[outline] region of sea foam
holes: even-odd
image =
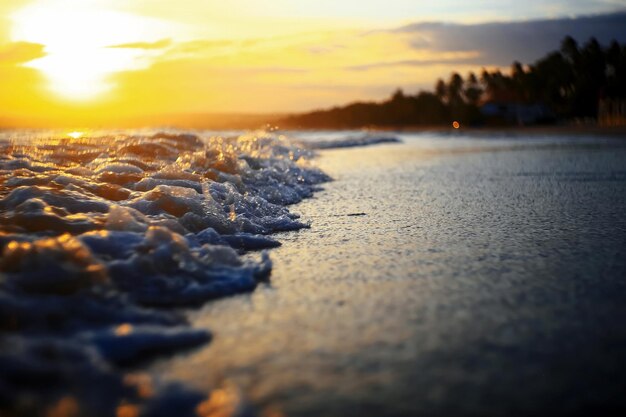
[[[152,357],[207,343],[211,336],[207,331],[188,328],[184,315],[170,307],[198,305],[214,298],[251,291],[271,274],[271,262],[266,251],[254,257],[242,256],[244,251],[270,249],[280,243],[266,235],[308,227],[285,207],[308,197],[329,177],[309,164],[313,151],[276,134],[258,132],[236,137],[202,137],[194,134],[158,133],[151,135],[113,134],[76,139],[37,136],[8,138],[0,142],[0,345],[0,409],[12,415],[44,414],[61,407],[77,409],[79,415],[110,416],[125,410],[140,415],[156,415],[174,407],[178,416],[192,415],[205,395],[172,383],[150,381],[152,388],[148,396],[121,367]]]

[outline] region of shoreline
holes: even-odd
[[[294,132],[300,131],[305,132],[321,131],[322,132],[340,132],[357,131],[399,133],[459,133],[475,135],[484,133],[487,134],[509,134],[532,135],[573,135],[612,136],[626,139],[626,126],[584,126],[555,125],[551,126],[505,126],[483,127],[462,127],[458,129],[445,126],[433,126],[377,127],[357,128],[351,129],[347,128],[343,129],[323,128],[319,129],[315,128],[284,129],[285,131]]]

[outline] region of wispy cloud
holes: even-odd
[[[40,44],[27,42],[14,42],[3,45],[0,45],[0,64],[22,64],[42,57],[46,55],[45,50],[45,46]]]
[[[376,62],[368,64],[349,66],[344,68],[351,71],[365,71],[375,69],[380,69],[396,67],[423,67],[425,66],[459,64],[467,65],[474,64],[477,58],[480,54],[479,52],[472,51],[460,54],[454,54],[450,57],[435,58],[427,59],[411,59],[390,61]]]
[[[168,48],[172,43],[171,39],[166,38],[166,39],[159,40],[154,42],[137,42],[129,43],[114,45],[109,46],[108,48],[131,49],[156,50]]]

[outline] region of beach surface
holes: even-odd
[[[306,416],[411,416],[568,414],[626,410],[623,392],[626,382],[626,281],[626,144],[621,138],[550,136],[488,133],[482,138],[461,133],[401,134],[402,143],[321,151],[315,163],[334,179],[320,193],[292,207],[312,228],[274,235],[284,244],[270,253],[273,263],[271,280],[251,293],[211,302],[189,314],[193,329],[210,329],[214,340],[199,349],[152,364],[150,373],[182,382],[205,392],[220,386],[235,387],[250,404],[269,415]]]

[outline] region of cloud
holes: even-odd
[[[290,74],[288,73],[297,74],[307,73],[310,71],[304,68],[284,67],[272,66],[274,67],[251,67],[231,68],[227,70],[230,72],[234,72],[256,74],[268,73],[271,74]]]
[[[346,70],[355,71],[364,71],[381,68],[404,67],[418,67],[455,64],[470,65],[475,63],[478,53],[474,52],[469,52],[463,57],[451,58],[415,59],[399,60],[393,61],[377,62],[369,64],[356,65],[345,67]]]
[[[109,46],[108,48],[133,49],[154,50],[160,49],[164,49],[168,47],[172,44],[172,40],[167,38],[153,42],[135,42]]]
[[[334,44],[330,45],[317,45],[307,46],[307,51],[312,54],[317,55],[325,55],[333,53],[340,51],[345,50],[347,46],[342,44]]]
[[[268,40],[262,39],[250,39],[234,40],[226,39],[206,40],[194,40],[176,44],[172,51],[173,55],[180,54],[201,54],[225,53],[239,51],[260,45]]]
[[[0,45],[0,64],[22,64],[42,57],[46,55],[44,45],[27,42],[14,42],[3,45]]]
[[[515,60],[525,63],[531,63],[542,57],[545,53],[558,48],[563,38],[568,35],[582,43],[586,42],[589,38],[594,37],[601,43],[607,44],[613,39],[626,43],[626,10],[609,14],[553,19],[475,24],[454,24],[438,22],[415,23],[389,31],[400,36],[406,35],[411,46],[416,50],[442,53],[474,51],[478,52],[473,60],[464,59],[459,63],[468,63],[487,66],[508,66]]]

